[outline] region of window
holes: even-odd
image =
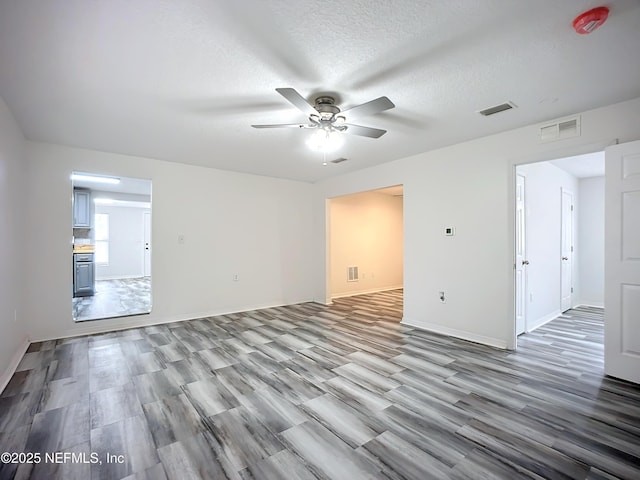
[[[95,263],[102,265],[109,265],[109,214],[101,214],[95,214]]]

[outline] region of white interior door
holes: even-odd
[[[572,300],[573,287],[572,282],[573,246],[573,193],[562,188],[561,193],[562,197],[561,204],[561,309],[563,312],[573,307]]]
[[[151,260],[150,256],[151,250],[151,216],[150,212],[145,212],[144,215],[144,276],[148,278],[151,274]]]
[[[605,348],[605,373],[640,384],[640,140],[610,147],[605,150]]]
[[[525,199],[525,176],[518,174],[516,176],[516,213],[515,224],[516,228],[515,249],[516,254],[515,259],[515,290],[516,294],[515,305],[515,309],[516,335],[520,335],[526,331],[526,267],[529,263],[526,259],[526,222]]]

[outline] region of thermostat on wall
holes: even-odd
[[[445,235],[448,236],[454,236],[455,234],[455,228],[453,227],[446,227],[445,230]]]

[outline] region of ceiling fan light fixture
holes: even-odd
[[[331,129],[318,129],[309,137],[306,143],[309,148],[315,151],[326,153],[330,153],[335,151],[342,146],[344,140],[340,133]]]

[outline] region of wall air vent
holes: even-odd
[[[511,102],[507,102],[502,104],[487,108],[478,112],[479,113],[484,116],[488,116],[492,115],[508,110],[512,109],[517,106]]]
[[[539,138],[541,143],[551,142],[569,138],[577,137],[581,135],[580,116],[578,116],[547,124],[539,127]]]
[[[350,282],[354,282],[359,280],[359,277],[358,266],[349,266],[348,269],[348,276],[347,281]]]
[[[342,157],[329,161],[332,163],[337,164],[347,161],[347,158]]]

